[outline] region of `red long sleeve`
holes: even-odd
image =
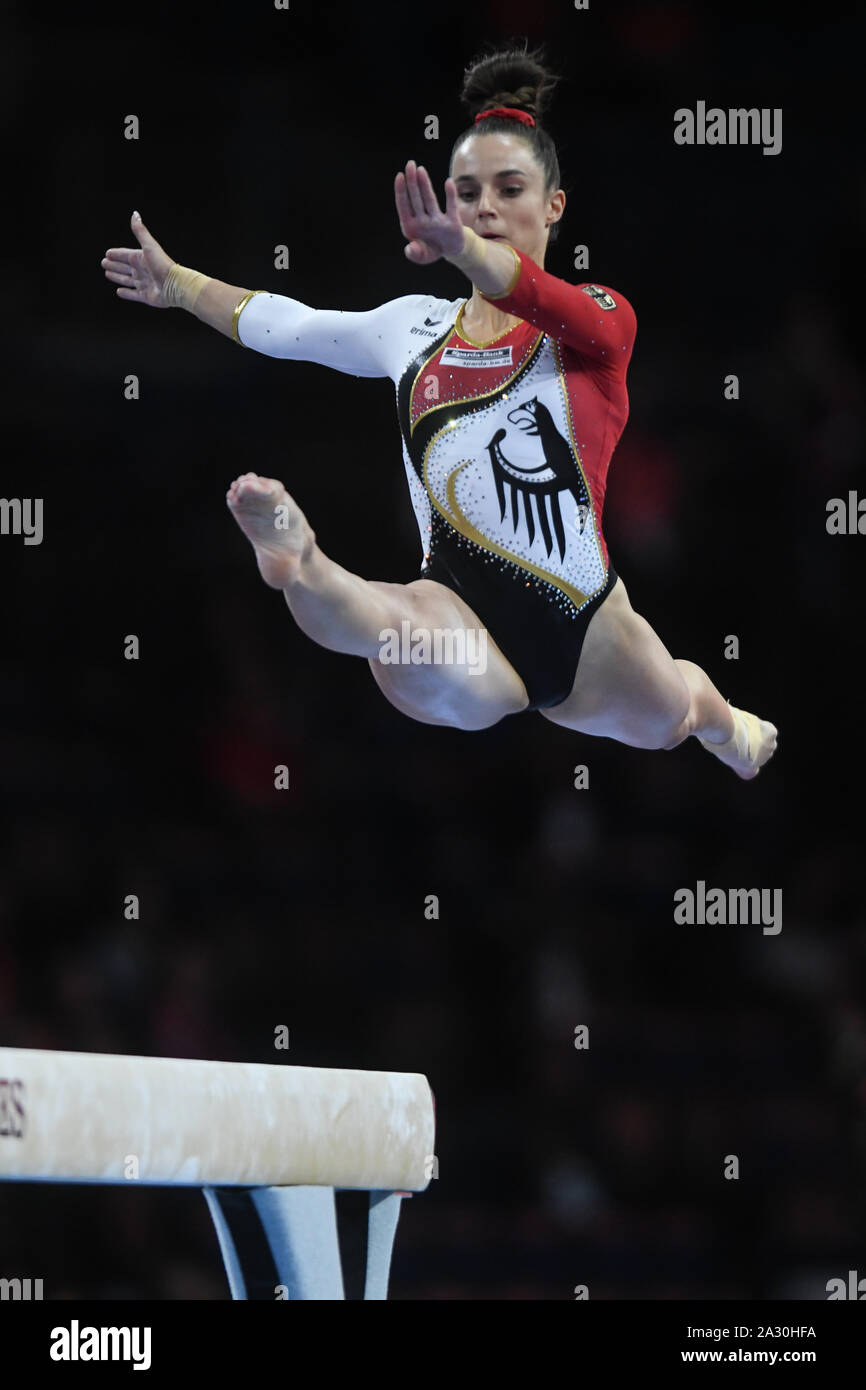
[[[520,264],[515,266],[516,280],[508,293],[501,296],[482,295],[502,311],[518,317],[567,344],[598,367],[624,380],[636,336],[637,321],[633,308],[621,293],[594,282],[573,285],[547,272],[523,252],[511,247]]]

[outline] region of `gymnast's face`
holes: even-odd
[[[546,198],[543,172],[525,139],[505,134],[470,135],[456,149],[450,175],[456,184],[459,213],[463,224],[482,236],[498,235],[539,263],[543,264],[551,224],[562,216],[566,196],[561,188]]]

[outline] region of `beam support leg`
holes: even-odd
[[[341,1300],[345,1299],[338,1238],[334,1189],[329,1187],[299,1186],[274,1188],[204,1188],[204,1194],[213,1218],[233,1300],[276,1301],[280,1285],[285,1288],[288,1300]]]
[[[365,1300],[387,1300],[388,1287],[395,1235],[404,1193],[388,1191],[371,1191],[368,1224]]]

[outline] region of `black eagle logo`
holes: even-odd
[[[564,561],[566,544],[559,498],[559,493],[568,492],[574,498],[580,521],[579,530],[582,535],[589,512],[589,499],[567,442],[559,432],[548,409],[534,397],[508,413],[507,420],[528,435],[540,437],[545,461],[534,468],[519,467],[508,460],[500,447],[508,432],[504,428],[498,429],[487,446],[491,462],[500,508],[500,520],[505,518],[507,502],[510,502],[513,529],[516,533],[520,520],[520,502],[522,498],[531,545],[536,534],[536,519],[546,546],[546,554],[550,556],[554,532],[558,544],[560,559]]]

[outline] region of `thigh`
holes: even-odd
[[[436,581],[419,579],[402,586],[370,581],[385,596],[394,598],[393,612],[400,617],[392,622],[390,643],[383,645],[379,657],[368,659],[374,679],[389,701],[401,712],[422,722],[466,729],[487,728],[505,716],[525,709],[529,702],[524,683],[469,606],[456,593]]]
[[[581,732],[614,738],[637,746],[662,747],[687,716],[690,700],[688,688],[672,657],[648,622],[632,608],[625,586],[619,578],[607,598],[593,616],[587,630],[572,691],[563,703],[540,712],[553,722]]]

